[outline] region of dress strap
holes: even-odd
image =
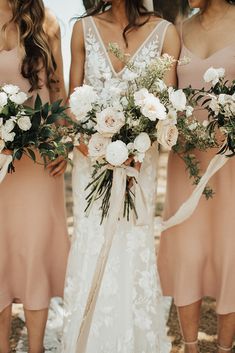
[[[158,36],[159,40],[159,51],[160,55],[161,55],[164,43],[167,30],[171,24],[171,23],[165,20],[162,20],[156,27],[156,35]]]

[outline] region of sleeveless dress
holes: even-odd
[[[158,154],[157,148],[155,145],[146,156],[141,171],[141,185],[144,185],[144,192],[147,200],[149,221],[145,227],[137,227],[133,223],[121,220],[115,235],[102,283],[91,326],[86,353],[166,353],[170,351],[170,344],[167,338],[163,299],[156,267],[154,232],[153,228],[155,204]],[[94,205],[89,217],[85,217],[86,195],[85,188],[91,176],[92,169],[89,158],[84,157],[79,151],[75,151],[73,175],[74,217],[75,225],[68,265],[65,293],[65,315],[62,350],[63,353],[76,353],[76,345],[91,284],[97,261],[104,239],[104,225],[100,226],[101,213],[98,204]],[[124,79],[126,67],[118,75],[113,68],[93,18],[89,17],[83,20],[86,53],[85,74],[85,83],[94,86],[99,92],[105,84],[115,85],[117,77]],[[162,20],[148,37],[131,60],[136,64],[143,65],[161,53],[166,31],[169,25],[167,21]]]
[[[164,295],[174,297],[176,306],[185,306],[193,303],[205,296],[209,296],[215,298],[217,302],[217,313],[224,314],[235,312],[235,258],[234,254],[235,238],[235,219],[234,215],[235,203],[235,159],[233,158],[208,182],[215,193],[213,199],[207,200],[202,196],[198,207],[191,217],[180,225],[173,227],[162,234],[158,259],[159,272]],[[212,66],[216,68],[225,67],[227,79],[231,81],[235,78],[235,44],[221,49],[205,59],[198,57],[186,48],[183,43],[181,57],[189,57],[192,61],[187,65],[178,67],[179,88],[184,88],[190,85],[195,88],[209,87],[203,82],[203,76],[207,69]],[[189,197],[193,190],[192,182],[189,178],[184,164],[175,153],[170,153],[168,165],[168,177],[166,202],[164,219],[167,219],[173,215],[184,201]],[[202,173],[205,171],[210,161],[215,155],[218,150],[212,149],[205,152],[196,151],[196,155],[201,164]],[[206,111],[201,110],[196,113],[196,117],[201,121],[207,119]]]
[[[43,166],[36,164],[27,157],[23,158],[15,163],[16,171],[12,174],[8,174],[0,185],[0,312],[13,302],[21,302],[27,310],[40,310],[48,307],[51,297],[63,295],[65,273],[69,247],[69,239],[67,234],[66,217],[65,210],[63,177],[52,178]],[[0,52],[0,85],[9,84],[18,85],[21,90],[27,93],[30,87],[29,82],[21,76],[21,69],[22,56],[18,47],[12,50]],[[27,104],[32,106],[36,93],[40,94],[43,102],[49,101],[49,91],[44,83],[46,78],[41,76],[43,86],[38,92],[34,92]]]

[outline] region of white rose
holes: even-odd
[[[0,139],[0,154],[2,152],[5,147],[5,143],[3,139]]]
[[[157,138],[159,143],[164,147],[169,150],[170,149],[177,143],[178,135],[178,130],[176,126],[172,124],[167,123],[164,121],[159,121],[157,125]]]
[[[116,111],[116,110],[110,107],[109,107],[96,114],[97,120],[97,124],[95,127],[97,131],[101,134],[106,137],[112,137],[115,133],[119,132],[122,127],[125,123],[125,117],[123,113],[123,112]]]
[[[105,156],[107,147],[110,144],[111,140],[112,139],[104,137],[98,133],[97,133],[93,135],[89,141],[88,146],[89,156],[94,158],[103,157]]]
[[[87,117],[86,116],[89,111],[92,110],[92,104],[96,102],[98,98],[97,94],[95,93],[94,88],[88,85],[83,85],[83,86],[75,88],[75,91],[71,94],[70,99],[70,106],[72,113],[76,116],[78,120],[82,120]]]
[[[106,154],[106,158],[107,162],[114,166],[119,166],[123,164],[128,158],[129,154],[128,153],[128,149],[125,143],[119,140],[112,142],[107,146]]]
[[[7,104],[8,100],[7,94],[3,92],[0,92],[0,108],[2,108]]]
[[[216,69],[212,67],[205,72],[205,73],[203,77],[205,82],[210,83],[210,82],[214,85],[216,85],[219,81],[221,77],[222,79],[225,75],[225,70],[224,68],[220,68]]]
[[[167,115],[165,106],[161,103],[159,99],[152,94],[148,94],[150,95],[145,99],[143,106],[141,107],[141,111],[143,115],[151,120],[151,121],[162,120],[166,119]]]
[[[149,95],[148,89],[144,88],[140,90],[136,92],[135,91],[134,97],[134,101],[136,106],[142,107],[143,103],[144,105],[145,100]]]
[[[151,145],[151,141],[148,134],[144,132],[142,132],[135,138],[134,143],[134,147],[137,151],[141,153],[145,153],[150,147]]]
[[[24,92],[21,92],[14,94],[9,97],[12,102],[18,105],[22,105],[28,98],[27,94],[24,93]]]
[[[6,132],[10,132],[14,129],[15,125],[14,121],[11,119],[10,119],[6,121],[3,127],[3,128]]]
[[[186,108],[187,101],[186,96],[182,89],[177,90],[171,89],[169,89],[169,99],[173,107],[176,111],[180,111],[181,112],[185,110]]]
[[[19,91],[20,90],[18,86],[10,84],[6,84],[8,85],[4,85],[2,88],[3,91],[8,94],[11,95],[17,94]]]
[[[32,124],[30,118],[27,116],[24,116],[20,117],[17,121],[17,123],[20,129],[24,131],[28,131],[31,128]]]

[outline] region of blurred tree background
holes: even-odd
[[[154,7],[155,11],[159,12],[162,16],[163,17],[169,21],[174,23],[179,21],[185,18],[189,15],[190,11],[188,4],[188,0],[174,0],[176,1],[168,0],[153,0],[154,4]],[[96,0],[83,0],[84,5],[86,9],[90,9],[94,4]]]

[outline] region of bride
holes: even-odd
[[[101,249],[104,242],[104,226],[100,224],[100,209],[96,204],[87,218],[84,212],[86,205],[86,192],[84,191],[92,171],[86,145],[80,144],[74,154],[73,185],[74,199],[74,216],[75,226],[68,266],[65,291],[65,317],[62,342],[62,353],[169,353],[170,344],[167,338],[163,303],[156,266],[154,235],[154,216],[156,189],[156,180],[158,156],[157,146],[153,146],[148,153],[140,169],[140,180],[147,202],[148,219],[146,226],[137,226],[132,222],[121,220],[117,226],[95,307],[92,315],[86,315],[86,309],[89,305],[90,294],[97,286],[94,280]],[[180,46],[175,27],[146,9],[143,0],[113,0],[105,2],[99,1],[90,14],[74,25],[72,41],[72,61],[70,81],[70,93],[85,82],[100,92],[109,79],[109,84],[118,79],[125,80],[126,67],[106,50],[109,43],[115,41],[124,52],[129,54],[131,62],[137,65],[144,65],[155,57],[165,53],[178,58]],[[176,85],[176,73],[174,67],[165,79],[167,84]]]

